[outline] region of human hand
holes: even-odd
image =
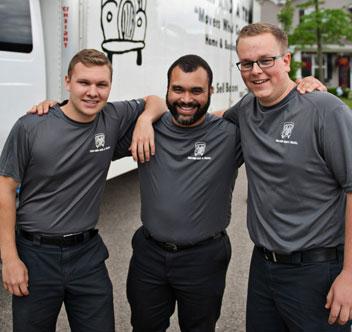
[[[150,160],[150,157],[155,154],[154,131],[152,121],[146,117],[142,114],[137,120],[133,134],[132,141],[130,148],[131,153],[134,160],[143,163]]]
[[[304,77],[306,78],[296,80],[297,86],[297,90],[302,94],[308,93],[314,91],[314,90],[321,91],[327,91],[327,89],[325,85],[320,81],[314,77],[312,76],[307,76],[309,77]]]
[[[28,271],[24,263],[18,258],[10,261],[3,261],[2,266],[2,271],[3,285],[6,290],[11,294],[17,296],[25,296],[29,295],[28,286],[29,277],[28,276]]]
[[[57,102],[53,100],[45,100],[37,104],[32,106],[32,108],[26,113],[30,113],[40,115],[47,114],[49,110],[50,107],[54,106]]]
[[[333,324],[337,322],[338,324],[343,325],[349,321],[352,317],[352,273],[342,270],[342,272],[337,276],[332,285],[328,293],[327,297],[327,301],[325,305],[325,309],[330,309],[330,314],[328,320],[329,324]]]

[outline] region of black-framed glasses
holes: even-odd
[[[275,65],[275,60],[276,60],[283,57],[283,55],[276,55],[278,56],[269,57],[265,57],[261,58],[256,61],[247,61],[237,62],[236,64],[237,68],[241,71],[248,71],[252,70],[255,63],[262,69],[269,68]]]

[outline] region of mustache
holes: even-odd
[[[188,107],[193,108],[200,107],[200,104],[196,102],[191,102],[187,103],[183,102],[175,102],[174,104],[175,106],[184,107]]]

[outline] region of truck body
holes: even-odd
[[[173,61],[185,54],[198,54],[208,61],[214,72],[214,90],[210,110],[225,109],[236,102],[246,92],[236,65],[235,41],[237,33],[242,26],[259,17],[259,5],[253,0],[2,0],[0,6],[0,96],[2,103],[0,115],[0,152],[15,121],[33,105],[45,99],[61,101],[68,97],[63,84],[69,61],[76,52],[83,48],[94,48],[105,52],[113,64],[113,82],[110,97],[111,101],[137,98],[152,94],[165,96],[167,85],[167,70]],[[111,163],[108,179],[137,167],[130,157]]]

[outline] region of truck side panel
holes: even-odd
[[[17,119],[21,116],[32,106],[35,101],[43,100],[46,95],[46,89],[45,62],[43,44],[42,27],[39,4],[38,0],[2,0],[0,11],[0,96],[1,103],[0,122],[0,152],[11,128]]]
[[[78,50],[84,48],[94,48],[104,51],[113,63],[113,82],[110,100],[117,100],[137,98],[152,94],[165,96],[167,84],[166,74],[171,63],[184,54],[194,53],[204,57],[212,67],[214,74],[214,91],[210,110],[225,109],[238,100],[246,90],[234,65],[236,61],[235,46],[236,35],[241,26],[250,22],[258,9],[253,0],[118,0],[2,0],[6,6],[0,7],[0,68],[2,74],[0,78],[0,95],[5,111],[0,112],[0,149],[12,125],[30,106],[44,99],[62,100],[68,98],[63,83],[69,61]],[[6,11],[13,13],[17,4],[16,10],[23,17],[25,11],[30,24],[31,48],[28,52],[16,52],[1,49],[8,34],[2,33],[1,15],[6,15]],[[113,163],[107,177],[111,178],[137,167],[130,157]],[[15,31],[15,22],[10,26]],[[28,26],[23,26],[23,29],[28,31]],[[22,20],[19,24],[25,25]]]
[[[211,66],[214,72],[214,92],[210,110],[225,109],[238,100],[245,90],[238,71],[235,67],[235,50],[236,28],[248,23],[252,16],[253,5],[251,0],[194,0],[190,1],[168,0],[159,1],[147,0],[143,1],[133,0],[107,1],[85,0],[85,25],[83,37],[86,47],[102,49],[108,54],[112,61],[114,70],[112,91],[110,96],[110,100],[135,98],[150,94],[165,96],[167,85],[166,73],[171,63],[181,56],[188,53],[195,53],[205,58]],[[134,168],[136,164],[128,158],[112,163],[108,176],[111,177]]]

